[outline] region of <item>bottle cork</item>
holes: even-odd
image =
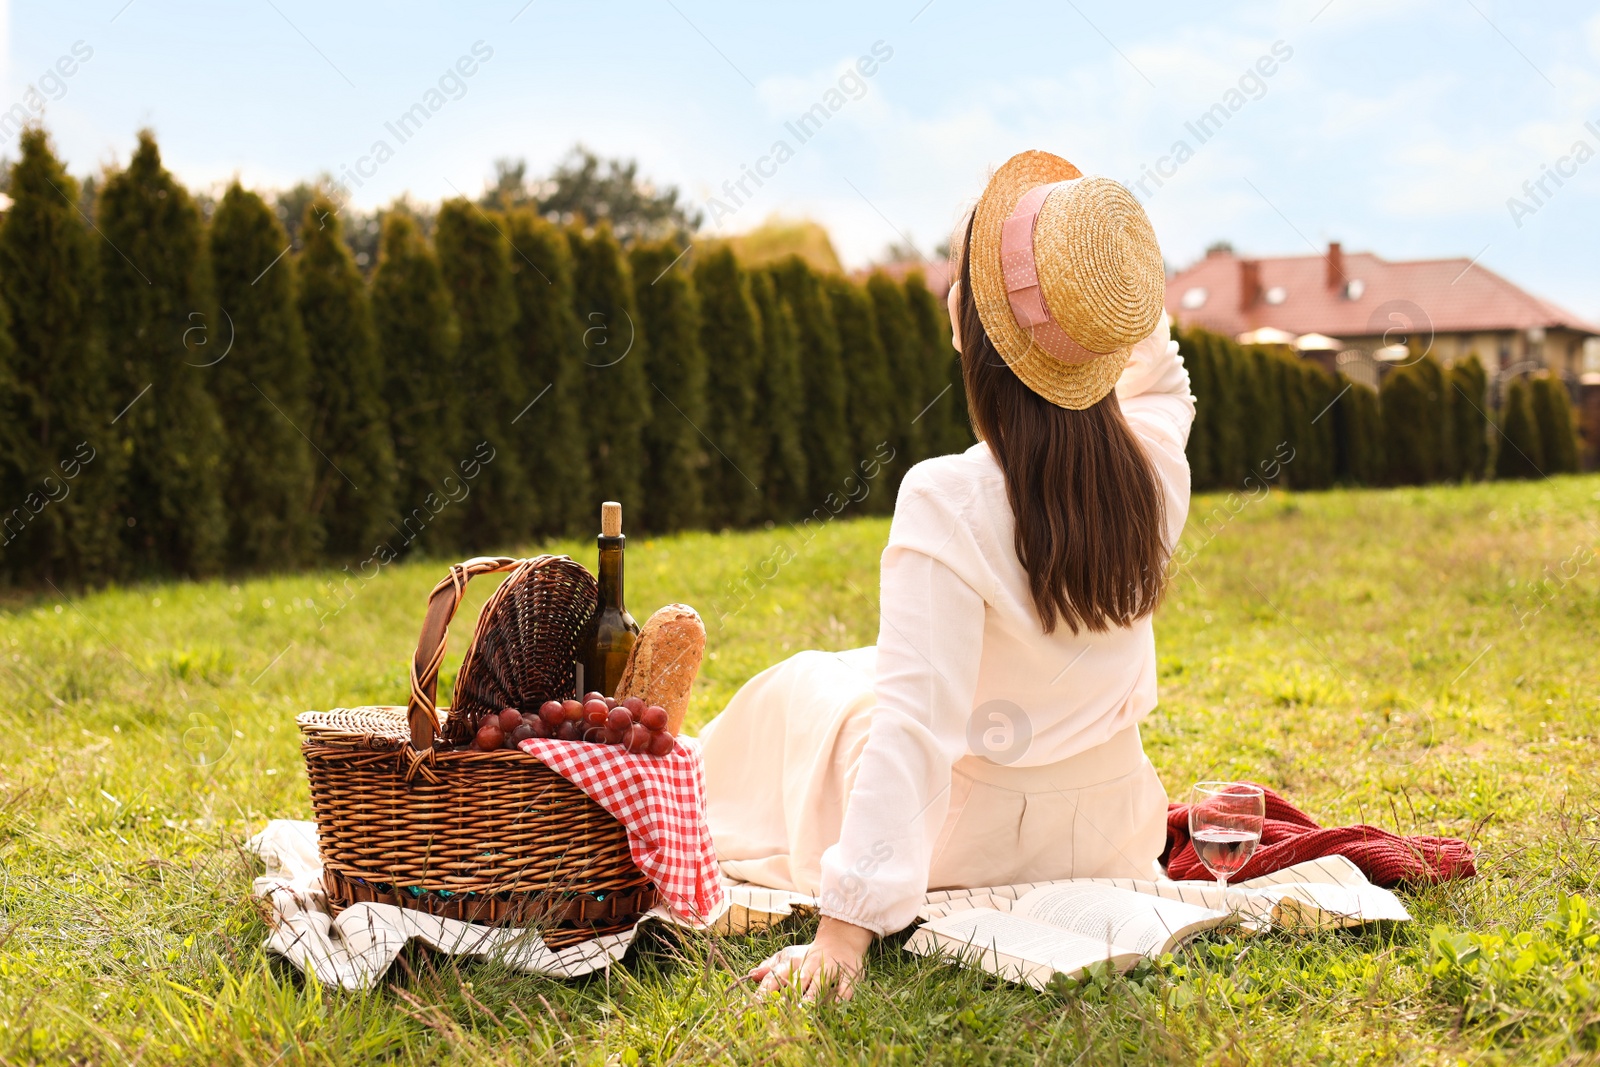
[[[601,528],[602,535],[608,537],[616,537],[621,535],[622,527],[622,508],[620,502],[608,501],[602,503]]]

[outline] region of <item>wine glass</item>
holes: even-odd
[[[1200,861],[1216,878],[1220,889],[1226,891],[1228,878],[1246,865],[1256,849],[1262,834],[1265,812],[1264,792],[1261,787],[1241,782],[1203,781],[1193,787],[1188,817],[1191,842]]]

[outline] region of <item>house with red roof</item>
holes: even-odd
[[[1245,258],[1224,246],[1212,248],[1202,260],[1168,277],[1165,302],[1173,320],[1240,339],[1294,344],[1305,356],[1375,387],[1385,364],[1407,358],[1403,345],[1430,351],[1446,364],[1476,352],[1496,386],[1521,373],[1547,368],[1568,383],[1576,396],[1585,374],[1600,384],[1600,326],[1530,293],[1471,259],[1459,258],[1391,262],[1371,253],[1349,253],[1333,242],[1323,255]]]

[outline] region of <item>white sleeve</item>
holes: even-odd
[[[1156,329],[1147,339],[1135,345],[1129,362],[1115,388],[1126,422],[1144,446],[1163,485],[1169,550],[1176,545],[1185,522],[1190,498],[1190,472],[1185,449],[1195,416],[1195,400],[1190,391],[1190,380],[1175,341],[1171,340],[1169,319],[1164,311]]]
[[[984,598],[946,562],[976,551],[969,529],[946,500],[913,471],[902,486],[881,567],[880,616],[874,708],[870,730],[847,804],[839,842],[822,854],[820,912],[886,935],[910,925],[926,894],[933,850],[949,810],[952,764],[968,752],[967,728],[977,683],[985,615]]]

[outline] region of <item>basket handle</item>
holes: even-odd
[[[468,582],[473,576],[512,570],[529,561],[510,557],[476,557],[451,566],[448,575],[435,586],[430,595],[427,610],[410,671],[410,695],[407,711],[412,747],[419,752],[432,749],[438,729],[436,696],[439,670],[445,654],[449,625],[458,608]]]

